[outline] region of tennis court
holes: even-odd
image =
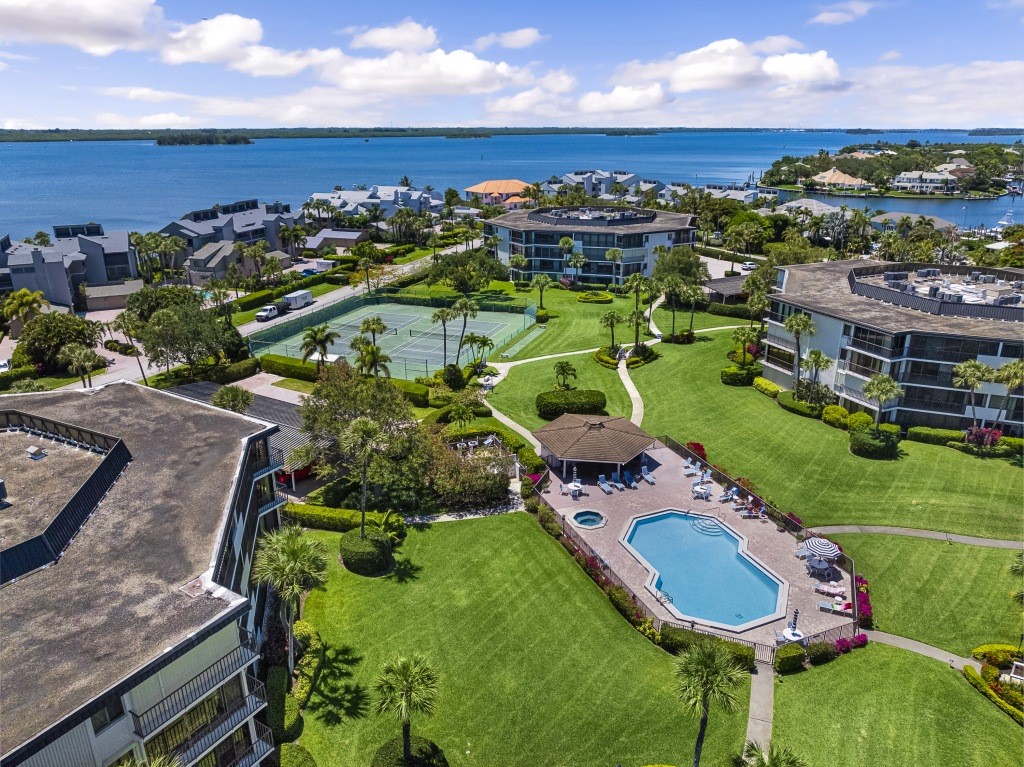
[[[440,325],[430,322],[434,308],[394,303],[363,304],[332,318],[297,318],[283,331],[255,334],[250,340],[254,355],[274,354],[297,358],[302,356],[300,349],[303,334],[307,328],[324,322],[341,337],[330,347],[330,362],[345,358],[351,363],[355,363],[356,353],[349,346],[353,337],[359,334],[362,321],[371,317],[380,317],[387,329],[377,335],[377,343],[392,360],[389,367],[393,377],[411,380],[420,376],[429,376],[445,365],[445,334]],[[489,337],[493,342],[495,351],[535,322],[531,315],[516,313],[479,311],[477,317],[467,320],[465,333]],[[463,321],[461,317],[447,325],[447,363],[469,363],[471,351],[466,347],[457,350]]]

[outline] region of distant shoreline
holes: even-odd
[[[436,127],[432,128],[296,128],[180,129],[153,130],[141,129],[107,130],[66,129],[30,130],[0,130],[0,143],[158,140],[174,136],[193,136],[199,138],[214,134],[221,137],[242,136],[250,140],[268,139],[339,138],[367,139],[380,138],[487,138],[495,136],[536,135],[603,135],[611,137],[636,136],[650,136],[668,133],[757,133],[768,132],[791,133],[844,133],[863,136],[869,129],[849,128],[707,128],[673,127],[664,128],[582,127],[565,128],[547,127],[495,128],[480,127],[466,128]],[[870,134],[903,133],[1024,136],[1024,128],[985,128],[981,129],[880,129]],[[230,143],[226,141],[195,141],[196,145]]]

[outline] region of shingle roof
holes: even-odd
[[[552,453],[562,459],[617,463],[630,461],[654,443],[656,439],[623,417],[565,414],[533,432],[537,439]]]

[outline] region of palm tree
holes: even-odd
[[[577,377],[577,370],[571,363],[565,360],[561,360],[554,364],[554,371],[556,378],[556,385],[562,389],[570,389],[568,381],[571,377],[574,381]]]
[[[759,337],[764,331],[764,313],[769,307],[770,303],[765,293],[758,291],[754,291],[749,294],[747,302],[748,311],[750,315],[750,322],[752,327],[755,316],[758,317],[760,325],[759,330]]]
[[[42,291],[30,291],[26,288],[22,288],[9,295],[3,305],[3,314],[9,320],[21,319],[24,324],[34,316],[40,314],[44,306],[50,306],[50,302],[44,298]]]
[[[758,339],[758,335],[751,327],[741,326],[734,329],[732,336],[732,340],[740,349],[740,358],[736,363],[740,365],[746,365],[747,350],[748,346],[755,344]]]
[[[236,300],[239,296],[239,288],[242,276],[238,266],[235,262],[228,265],[225,275],[225,283],[234,290]]]
[[[361,489],[361,505],[360,538],[365,538],[365,522],[369,464],[374,456],[386,447],[383,433],[379,425],[371,418],[361,416],[352,420],[348,427],[339,438],[339,448],[360,469]]]
[[[992,380],[995,371],[988,365],[977,360],[977,359],[963,361],[954,367],[952,373],[952,382],[954,387],[968,389],[971,395],[972,425],[977,428],[976,391],[983,383]]]
[[[412,764],[411,739],[411,717],[413,713],[428,715],[433,713],[437,695],[438,677],[429,662],[422,655],[414,654],[410,659],[400,655],[386,663],[382,673],[373,686],[378,696],[376,709],[378,714],[392,713],[400,720],[402,728],[404,763]]]
[[[356,366],[359,371],[363,373],[368,373],[372,371],[375,378],[382,374],[387,378],[390,377],[390,369],[388,363],[392,362],[392,358],[383,351],[380,346],[372,343],[364,343],[358,350],[358,356],[356,362]]]
[[[531,282],[531,286],[539,291],[539,308],[544,309],[543,297],[545,288],[552,282],[551,278],[545,274],[536,274]]]
[[[576,271],[576,281],[579,283],[583,267],[586,266],[588,260],[584,254],[580,252],[573,252],[568,257],[567,262],[567,266]]]
[[[698,303],[702,301],[705,295],[702,287],[698,285],[687,285],[681,294],[680,298],[682,302],[689,303],[691,310],[688,332],[692,337],[695,313]]]
[[[330,329],[327,323],[307,328],[304,333],[300,347],[302,354],[302,361],[306,362],[310,357],[316,356],[316,369],[318,377],[329,350],[341,337],[339,333]]]
[[[862,386],[862,394],[870,401],[876,403],[875,424],[875,433],[877,434],[883,405],[887,402],[898,398],[904,394],[903,390],[895,380],[886,374],[875,374]]]
[[[79,375],[84,389],[87,388],[86,381],[87,375],[91,386],[91,373],[97,365],[98,355],[91,349],[83,344],[74,343],[63,346],[56,358],[58,363],[66,367],[70,372]]]
[[[558,245],[563,254],[563,258],[568,259],[573,252],[575,247],[575,243],[571,237],[567,236],[560,238]]]
[[[810,349],[805,359],[801,361],[801,368],[811,373],[811,380],[814,385],[818,385],[820,373],[828,369],[834,364],[834,360],[826,355],[823,351],[816,349]]]
[[[797,756],[787,747],[778,746],[772,743],[767,750],[751,740],[746,742],[743,754],[744,764],[748,767],[808,767],[805,760]]]
[[[785,319],[784,326],[789,333],[794,336],[796,347],[796,354],[794,362],[795,380],[794,392],[799,392],[800,374],[800,363],[802,359],[801,348],[801,337],[805,335],[813,335],[816,331],[811,316],[798,311]]]
[[[528,260],[523,254],[514,254],[509,257],[509,262],[508,264],[509,268],[516,272],[517,276],[521,278],[522,276],[522,272],[528,265]]]
[[[122,333],[131,345],[138,347],[139,343],[139,339],[143,324],[136,313],[126,309],[117,315],[114,319],[111,324],[114,330]],[[141,354],[136,353],[136,357],[139,368],[145,384],[148,387],[148,380],[143,366],[141,360]]]
[[[610,330],[611,338],[610,349],[614,350],[616,348],[615,339],[615,329],[616,325],[623,323],[626,319],[615,310],[610,310],[602,315],[600,318],[601,327],[606,328]]]
[[[372,292],[371,275],[371,271],[374,265],[373,261],[371,259],[364,257],[359,260],[356,265],[359,270],[365,273],[367,288],[367,293]]]
[[[730,226],[725,233],[723,245],[730,251],[730,271],[735,271],[735,256],[737,251],[741,248],[746,248],[747,244],[746,233],[742,226]]]
[[[458,315],[451,307],[443,307],[436,310],[431,316],[431,320],[432,324],[441,324],[443,336],[443,365],[447,365],[447,324],[455,320]]]
[[[646,323],[647,319],[646,311],[635,309],[626,316],[626,323],[633,326],[634,332],[634,349],[639,348],[640,342],[640,328]]]
[[[465,335],[463,342],[464,347],[469,350],[471,362],[476,359],[478,345],[486,337],[472,332]]]
[[[451,307],[455,314],[462,317],[462,325],[457,350],[456,361],[457,363],[461,352],[469,318],[476,318],[479,310],[479,305],[471,299],[463,297],[453,303]]]
[[[678,303],[686,287],[685,281],[678,275],[670,274],[660,281],[660,285],[668,303],[672,318],[671,323],[671,336],[675,338],[676,332],[676,312],[678,308]]]
[[[913,218],[909,215],[903,215],[895,222],[895,230],[903,236],[906,237],[914,225]]]
[[[237,413],[244,413],[251,407],[254,400],[254,393],[235,385],[225,385],[216,391],[211,400],[212,405]]]
[[[376,344],[376,339],[378,334],[383,334],[387,331],[388,327],[384,322],[381,316],[366,317],[361,321],[359,331],[364,334],[369,333],[371,338],[371,343]]]
[[[675,663],[676,691],[686,713],[699,719],[699,728],[695,745],[693,766],[699,766],[711,705],[715,704],[728,714],[738,709],[737,687],[749,676],[748,672],[737,664],[727,649],[720,642],[703,641],[697,643],[681,654]]]
[[[477,345],[477,351],[482,363],[486,360],[487,354],[490,351],[494,348],[494,341],[489,336],[484,335],[478,336]]]
[[[293,616],[304,592],[321,586],[327,579],[328,552],[322,541],[304,534],[298,526],[288,525],[260,537],[252,568],[252,579],[258,584],[268,585],[276,592],[282,603],[288,635],[289,671],[293,666],[293,641],[292,630]]]
[[[606,250],[604,256],[605,260],[613,263],[613,281],[619,285],[620,279],[616,273],[623,258],[623,253],[621,249],[617,248],[611,248]]]
[[[437,253],[437,248],[442,245],[442,240],[436,233],[432,233],[428,238],[425,244],[432,249],[432,261],[436,264],[438,260]]]
[[[1003,365],[994,372],[993,380],[1002,384],[1005,388],[1006,392],[999,415],[995,422],[1000,424],[1008,412],[1010,404],[1010,397],[1024,386],[1024,360],[1018,359]]]

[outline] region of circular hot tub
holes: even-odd
[[[572,517],[572,521],[579,527],[587,529],[591,529],[600,527],[606,524],[606,518],[600,513],[595,511],[587,510],[575,513]]]

